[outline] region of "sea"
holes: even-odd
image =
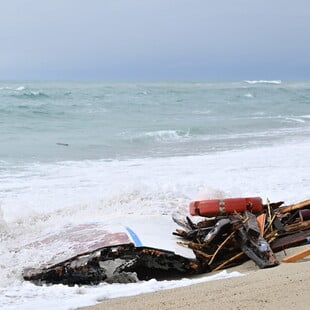
[[[101,284],[95,287],[85,286],[67,287],[63,285],[37,286],[22,279],[22,272],[25,267],[40,265],[54,256],[54,247],[43,251],[26,246],[33,240],[52,230],[56,232],[66,225],[76,225],[99,221],[112,224],[119,218],[143,217],[146,221],[152,221],[152,216],[188,215],[188,205],[192,200],[214,198],[260,196],[265,201],[283,201],[287,204],[309,199],[310,187],[310,81],[244,80],[225,82],[194,81],[190,82],[124,82],[0,81],[0,309],[31,309],[43,307],[47,309],[71,309],[96,303],[105,299],[191,284],[202,279],[185,279],[169,281],[148,280],[133,284]],[[219,278],[229,276],[229,272],[219,274]]]

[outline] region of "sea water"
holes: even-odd
[[[189,202],[193,199],[244,196],[261,196],[264,200],[294,202],[309,198],[310,153],[310,81],[172,82],[132,82],[128,83],[98,82],[0,82],[0,306],[6,309],[43,307],[65,309],[90,304],[102,299],[165,288],[163,283],[152,281],[124,286],[103,284],[97,287],[79,287],[69,288],[62,285],[37,287],[22,280],[22,268],[42,264],[53,256],[53,249],[43,252],[25,249],[25,244],[51,230],[57,230],[67,224],[80,224],[85,222],[102,221],[113,223],[117,218],[125,216],[148,218],[153,215],[170,216],[176,211],[187,215]]]

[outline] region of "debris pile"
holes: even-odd
[[[173,219],[181,227],[172,233],[184,240],[177,243],[190,248],[195,254],[194,258],[190,258],[179,255],[172,251],[138,245],[122,233],[116,232],[109,234],[90,236],[98,241],[91,250],[81,252],[68,259],[56,263],[35,268],[24,268],[23,278],[38,284],[47,283],[72,285],[79,284],[97,284],[101,282],[116,283],[128,283],[151,278],[166,279],[173,277],[208,272],[230,267],[251,259],[261,268],[273,267],[279,264],[274,253],[284,249],[306,243],[310,233],[310,200],[286,206],[281,202],[263,204],[261,198],[234,198],[222,200],[214,200],[198,201],[190,203],[190,214],[198,219],[196,224],[189,216],[181,220]],[[80,226],[78,230],[71,233],[85,234]],[[43,239],[44,244],[49,239]]]
[[[266,268],[275,266],[279,264],[274,253],[290,247],[300,245],[306,243],[307,236],[310,236],[310,200],[305,201],[287,206],[282,206],[284,202],[269,203],[259,206],[259,198],[241,198],[222,200],[213,200],[193,202],[190,205],[190,213],[194,216],[204,216],[204,219],[195,224],[188,216],[184,221],[174,219],[182,229],[177,229],[174,234],[186,240],[178,242],[179,244],[191,248],[194,252],[201,269],[206,272],[210,271],[214,271],[233,266],[241,263],[248,259],[252,259],[260,268]],[[239,212],[232,211],[238,209]],[[231,208],[226,208],[225,205]]]

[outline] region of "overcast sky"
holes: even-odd
[[[0,79],[63,79],[131,80],[227,80],[250,79],[303,79],[310,78],[310,0],[138,0],[0,0]]]

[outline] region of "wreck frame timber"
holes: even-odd
[[[173,252],[164,250],[146,247],[136,247],[133,243],[121,245],[105,247],[97,250],[80,254],[67,260],[54,265],[40,268],[25,268],[23,274],[23,278],[39,285],[43,283],[59,284],[60,283],[72,286],[76,284],[80,285],[85,284],[97,285],[101,282],[114,283],[127,283],[154,278],[160,279],[168,277],[167,275],[179,277],[180,275],[189,274],[201,273],[200,267],[197,263],[195,259],[191,259],[178,255]]]

